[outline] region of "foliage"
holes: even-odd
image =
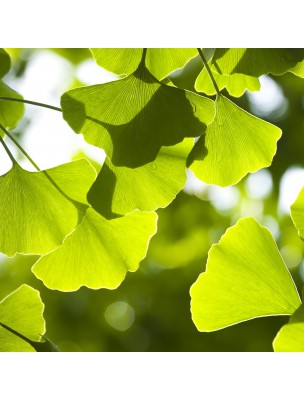
[[[46,309],[60,309],[60,299],[69,299],[67,304],[77,313],[79,301],[73,309],[73,299],[93,299],[89,313],[80,315],[84,322],[77,332],[85,336],[89,333],[89,315],[98,320],[97,298],[105,301],[122,293],[149,312],[142,299],[150,293],[147,304],[153,299],[158,314],[151,314],[146,331],[138,326],[139,344],[153,331],[153,320],[161,319],[168,332],[185,330],[187,339],[193,336],[193,343],[202,343],[203,349],[208,351],[208,340],[218,333],[196,333],[190,318],[187,292],[190,287],[192,319],[199,332],[211,332],[230,326],[227,332],[237,329],[233,325],[259,317],[278,315],[291,315],[290,321],[280,329],[273,343],[274,351],[303,351],[303,308],[297,289],[300,283],[282,257],[271,233],[252,217],[220,215],[210,203],[186,194],[189,175],[193,172],[206,190],[217,186],[244,191],[244,176],[275,164],[274,157],[284,139],[285,129],[248,112],[246,92],[261,90],[260,77],[266,74],[278,75],[283,87],[285,76],[303,77],[304,53],[302,49],[218,49],[214,51],[190,49],[91,49],[91,57],[86,49],[53,49],[54,54],[59,54],[74,65],[93,58],[99,66],[119,76],[118,80],[94,85],[77,84],[61,93],[61,108],[26,100],[4,82],[0,80],[0,140],[12,163],[12,168],[0,177],[1,212],[0,223],[0,251],[8,256],[21,284],[18,290],[7,289],[16,282],[12,279],[5,290],[8,294],[0,304],[0,351],[58,351],[57,346],[44,336],[43,304],[38,291],[30,286],[37,286],[48,302]],[[62,112],[62,119],[77,134],[82,134],[86,142],[105,151],[105,161],[95,162],[84,155],[70,162],[41,171],[16,139],[18,131],[9,132],[17,126],[24,112],[24,102]],[[127,331],[134,318],[132,308],[118,298],[105,311],[104,315],[118,330]],[[291,208],[291,217],[299,234],[303,238],[303,190]],[[11,139],[38,171],[32,172],[25,170],[6,144]],[[8,52],[0,50],[0,78],[14,74]],[[222,239],[209,250],[206,269],[194,283],[210,244],[216,242],[223,233]],[[59,337],[55,327],[47,326],[64,350],[70,348]],[[175,312],[181,324],[183,309],[187,320],[183,327],[170,322]],[[167,350],[174,341],[172,334],[161,336]],[[170,273],[170,266],[173,272],[158,287],[155,280],[158,275]],[[176,301],[176,311],[169,307],[170,289]],[[267,210],[276,217],[274,210],[276,191]],[[289,237],[296,238],[296,231],[288,221]],[[117,289],[111,294],[103,290],[93,293],[89,289]],[[266,331],[261,322],[246,322],[257,324],[259,333]],[[170,285],[183,288],[177,297]],[[141,269],[130,278],[125,273],[137,271],[142,260]],[[153,284],[161,294],[152,296]],[[249,335],[244,335],[244,343],[254,339]],[[47,288],[58,290],[52,296]],[[280,327],[273,324],[274,334]],[[31,265],[33,275],[27,274]],[[23,130],[22,119],[18,129]],[[146,289],[140,290],[138,282]]]

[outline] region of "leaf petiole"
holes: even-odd
[[[57,111],[62,112],[61,108],[49,105],[44,103],[36,102],[28,100],[22,99],[17,98],[0,96],[0,100],[9,101],[19,102],[33,105],[50,109]]]
[[[201,49],[199,48],[197,48],[199,54],[207,71],[210,78],[213,84],[218,96],[221,96],[221,94],[216,82],[214,78],[210,68]]]
[[[6,130],[0,123],[0,128],[9,138],[18,148],[25,156],[38,171],[40,171],[40,169],[37,165],[27,153],[22,147],[16,140],[9,132],[10,131]],[[4,145],[3,142],[2,144]],[[7,149],[6,150],[7,152]],[[16,164],[16,161],[15,162]]]
[[[13,164],[13,165],[17,164],[17,162],[12,154],[9,149],[5,142],[1,136],[0,134],[0,141],[4,148],[7,154],[11,160]]]

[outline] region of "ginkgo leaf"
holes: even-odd
[[[140,62],[142,58],[143,50],[142,48],[90,48],[92,54],[97,64],[103,68],[118,75],[123,77],[130,75],[137,69]]]
[[[162,147],[155,160],[152,162],[137,168],[115,167],[109,159],[106,160],[96,180],[88,193],[88,200],[95,210],[108,218],[119,215],[125,215],[135,210],[146,211],[153,211],[160,207],[166,207],[184,187],[186,180],[186,160],[189,153],[193,146],[194,139],[186,139],[182,142],[174,146]]]
[[[154,160],[162,146],[169,146],[179,143],[186,137],[195,137],[201,135],[214,117],[214,104],[212,100],[184,90],[164,85],[157,81],[149,72],[142,62],[136,72],[128,77],[118,81],[74,89],[63,94],[61,101],[64,118],[76,133],[83,133],[86,141],[96,146],[103,148],[114,165],[134,168]]]
[[[5,100],[0,100],[0,124],[3,125],[7,129],[13,129],[18,123],[22,117],[24,113],[24,104],[20,102],[13,102]],[[5,84],[4,82],[0,81],[0,97],[11,97],[20,99],[24,98],[18,93]],[[0,130],[0,136],[4,136],[3,132]]]
[[[144,213],[136,212],[120,218],[108,220],[103,217],[92,208],[88,208],[86,214],[81,223],[64,241],[63,245],[59,247],[54,251],[40,258],[31,270],[48,288],[64,291],[75,291],[83,285],[93,289],[104,288],[115,289],[123,280],[128,271],[136,271],[141,260],[145,257],[150,239],[156,231],[156,225],[157,217],[156,213]]]
[[[193,48],[148,48],[146,54],[146,65],[149,70],[158,80],[162,80],[174,71],[181,68],[192,58],[198,55],[197,49]],[[137,68],[143,56],[143,48],[105,48],[103,49],[91,49],[91,51],[97,64],[102,67],[120,76],[127,76],[133,73]]]
[[[253,217],[240,219],[235,226],[228,229],[218,244],[213,245],[209,251],[206,272],[202,273],[192,286],[190,292],[192,300],[191,305],[192,318],[199,331],[214,331],[247,320],[258,317],[274,315],[290,315],[298,308],[301,302],[296,287],[286,266],[279,252],[276,244],[269,230],[262,227]]]
[[[0,48],[0,78],[7,74],[10,69],[11,65],[11,61],[9,55],[4,49]]]
[[[225,88],[226,88],[230,95],[235,97],[239,97],[243,95],[246,89],[252,92],[260,90],[260,83],[258,78],[257,78],[242,74],[222,75],[213,70],[212,74],[220,91]],[[216,95],[216,90],[208,73],[205,67],[198,76],[195,83],[195,87],[196,91],[204,93],[208,95]],[[212,62],[209,62],[210,67]]]
[[[0,302],[0,323],[5,325],[22,335],[26,338],[34,342],[40,342],[45,331],[45,322],[43,316],[44,305],[41,300],[39,292],[27,285],[21,285],[18,289],[11,293]],[[27,352],[35,350],[29,343],[3,327],[0,324],[0,351],[5,352],[11,351],[15,352],[20,351]]]
[[[299,193],[296,200],[295,201],[291,206],[290,208],[291,212],[291,217],[296,228],[297,228],[299,236],[304,239],[304,186]]]
[[[86,206],[80,203],[86,202],[86,195],[96,176],[96,172],[86,160],[79,160],[74,162],[58,166],[54,168],[38,172],[30,172],[23,169],[16,163],[9,172],[0,177],[0,251],[10,256],[14,256],[17,252],[25,254],[45,254],[62,244],[64,237],[77,227],[83,216]]]
[[[199,139],[189,156],[188,165],[195,175],[204,182],[221,186],[228,186],[236,183],[242,179],[247,173],[256,171],[270,165],[277,149],[277,142],[281,135],[281,129],[250,114],[237,106],[225,97],[221,95],[216,99],[216,115],[214,119],[207,129],[205,134]]]
[[[276,48],[272,49],[258,48],[260,49],[250,48],[223,48],[221,49],[216,49],[212,61],[212,69],[219,73],[229,75],[237,73],[258,77],[264,74],[282,75],[290,69],[294,67],[298,62],[304,60],[304,49],[282,49]]]
[[[302,304],[291,317],[289,322],[283,326],[277,334],[273,342],[273,347],[275,351],[280,352],[303,352],[304,350],[304,305]]]

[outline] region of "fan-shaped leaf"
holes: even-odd
[[[289,322],[280,329],[273,342],[273,347],[275,351],[280,352],[303,352],[304,350],[304,305],[302,304],[291,317]]]
[[[260,83],[258,78],[257,78],[242,74],[224,75],[219,74],[215,70],[212,73],[215,80],[220,91],[226,88],[230,95],[235,97],[239,97],[243,95],[246,89],[250,91],[260,91]],[[196,91],[205,93],[208,95],[215,95],[216,91],[211,79],[205,67],[198,76],[195,83],[195,87]],[[209,62],[209,63],[211,67],[211,62]]]
[[[38,291],[26,285],[23,285],[3,299],[0,303],[0,323],[4,324],[25,337],[34,342],[40,342],[41,338],[45,331],[45,323],[43,315],[44,306],[42,302]],[[24,340],[0,325],[0,351],[34,351],[34,348]]]
[[[121,80],[100,85],[96,85],[74,89],[63,94],[61,101],[63,116],[75,132],[83,133],[86,141],[96,146],[103,148],[114,165],[119,166],[137,167],[154,160],[162,146],[169,146],[179,143],[186,137],[195,137],[201,135],[214,116],[213,101],[193,93],[161,84],[150,73],[142,63],[133,75]]]
[[[189,153],[193,146],[193,139],[186,139],[182,142],[174,146],[162,147],[155,160],[152,162],[137,168],[115,167],[109,159],[106,160],[97,178],[88,194],[88,200],[95,210],[108,218],[127,214],[135,210],[146,211],[152,211],[160,207],[166,207],[184,187],[186,179],[186,160]]]
[[[290,69],[294,67],[298,62],[304,60],[304,49],[269,49],[261,48],[257,49],[251,48],[246,49],[244,48],[224,48],[216,50],[212,59],[212,69],[219,73],[229,75],[237,73],[258,77],[264,74],[282,75]]]
[[[276,152],[276,144],[281,135],[281,130],[277,127],[258,118],[248,113],[240,108],[222,95],[216,101],[216,115],[214,119],[207,129],[205,134],[199,139],[189,156],[188,165],[198,178],[207,183],[225,186],[235,184],[249,172],[254,172],[270,165]]]
[[[199,331],[214,331],[253,318],[274,315],[291,314],[300,306],[300,299],[294,283],[269,230],[258,224],[253,217],[240,219],[235,226],[227,230],[218,244],[212,246],[208,256],[206,272],[201,274],[191,288],[191,308],[193,320]]]
[[[136,212],[121,218],[107,220],[91,208],[88,208],[86,214],[81,223],[71,235],[67,236],[62,246],[47,255],[40,258],[31,270],[48,288],[64,291],[73,291],[79,289],[82,285],[93,289],[104,288],[115,289],[123,280],[127,271],[136,271],[139,263],[145,256],[150,238],[155,233],[157,215],[153,213],[142,213]]]
[[[146,55],[146,65],[149,70],[158,80],[162,80],[172,72],[183,67],[189,60],[197,55],[197,49],[193,48],[148,48]],[[137,68],[141,60],[143,53],[143,48],[106,48],[104,49],[91,49],[93,55],[98,65],[120,76],[127,76],[133,73]]]
[[[40,172],[29,172],[24,170],[17,164],[7,173],[0,177],[0,251],[10,256],[14,256],[17,252],[25,254],[45,254],[62,244],[64,237],[76,227],[83,217],[86,205],[80,203],[86,202],[85,196],[96,176],[95,171],[86,160],[80,160]]]

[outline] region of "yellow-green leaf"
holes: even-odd
[[[240,219],[235,226],[227,230],[218,244],[213,245],[208,255],[206,272],[202,273],[191,288],[191,309],[193,321],[199,331],[214,331],[253,318],[274,315],[291,315],[299,306],[301,302],[296,287],[286,266],[279,252],[276,244],[269,230],[262,227],[253,217]]]
[[[128,271],[136,271],[141,260],[145,257],[150,239],[156,231],[157,214],[153,213],[144,213],[136,212],[121,218],[108,220],[89,207],[81,224],[67,237],[62,245],[54,251],[40,258],[31,270],[49,288],[64,291],[74,291],[83,286],[95,289],[104,288],[113,289],[119,286]]]
[[[121,80],[113,82],[74,89],[63,94],[61,101],[64,118],[76,133],[83,133],[86,141],[96,146],[103,148],[114,165],[134,168],[153,161],[156,157],[161,147],[174,145],[180,142],[186,137],[195,137],[201,135],[214,117],[214,104],[212,100],[188,91],[163,85],[152,76],[142,63],[135,73]]]
[[[41,337],[45,331],[45,322],[43,316],[44,305],[41,300],[39,292],[27,285],[21,285],[18,289],[11,293],[0,302],[0,323],[4,324],[16,331],[30,340],[36,342],[41,342]],[[31,345],[21,338],[1,326],[0,327],[0,351],[5,352],[11,351],[14,352],[24,351],[26,352],[35,351]]]
[[[0,177],[0,251],[12,257],[17,253],[30,254],[45,254],[62,244],[64,238],[81,222],[85,209],[86,195],[96,176],[96,172],[86,160],[79,160],[74,162],[58,166],[54,168],[39,172],[30,172],[23,169],[17,164],[7,173]]]
[[[280,352],[304,352],[304,308],[303,303],[296,312],[292,316],[287,324],[282,327],[276,336],[273,342],[273,347],[275,351]]]
[[[212,61],[212,69],[222,74],[229,75],[236,73],[240,73],[251,76],[258,77],[264,74],[282,75],[290,69],[294,67],[297,63],[303,60],[304,56],[304,49],[285,49],[275,48],[271,49],[257,48],[223,48],[221,49],[216,49]]]
[[[216,72],[217,71],[212,71],[213,76],[220,91],[226,88],[228,92],[231,96],[238,97],[242,96],[246,89],[252,92],[260,90],[260,83],[258,78],[253,77],[246,75],[237,73],[230,75],[222,75]],[[195,83],[195,87],[196,91],[204,93],[211,96],[216,94],[216,90],[208,73],[205,67],[198,76]],[[211,67],[211,62],[209,62],[209,63]]]
[[[146,55],[146,65],[149,70],[158,80],[162,80],[172,72],[183,67],[189,60],[197,55],[197,50],[194,48],[148,48]],[[143,48],[106,48],[102,49],[91,49],[93,55],[97,64],[115,74],[122,76],[127,76],[133,73],[137,68],[143,56]]]
[[[144,165],[137,168],[119,167],[115,167],[109,159],[106,160],[97,178],[88,194],[88,200],[95,210],[102,214],[107,218],[111,218],[120,215],[124,215],[136,210],[145,211],[153,211],[160,207],[166,207],[184,187],[186,180],[186,160],[189,153],[193,146],[193,139],[186,139],[182,142],[174,146],[162,147],[156,158],[153,162]]]
[[[189,156],[188,165],[195,175],[204,182],[221,186],[227,186],[235,184],[243,178],[247,173],[256,171],[262,168],[268,167],[271,163],[277,148],[277,142],[281,135],[281,130],[277,127],[256,117],[241,109],[225,97],[221,96],[216,99],[216,115],[214,119],[208,127],[205,133],[197,142]]]
[[[298,231],[299,236],[304,239],[304,187],[303,187],[300,192],[297,198],[290,208],[291,212],[291,216],[294,224]]]

